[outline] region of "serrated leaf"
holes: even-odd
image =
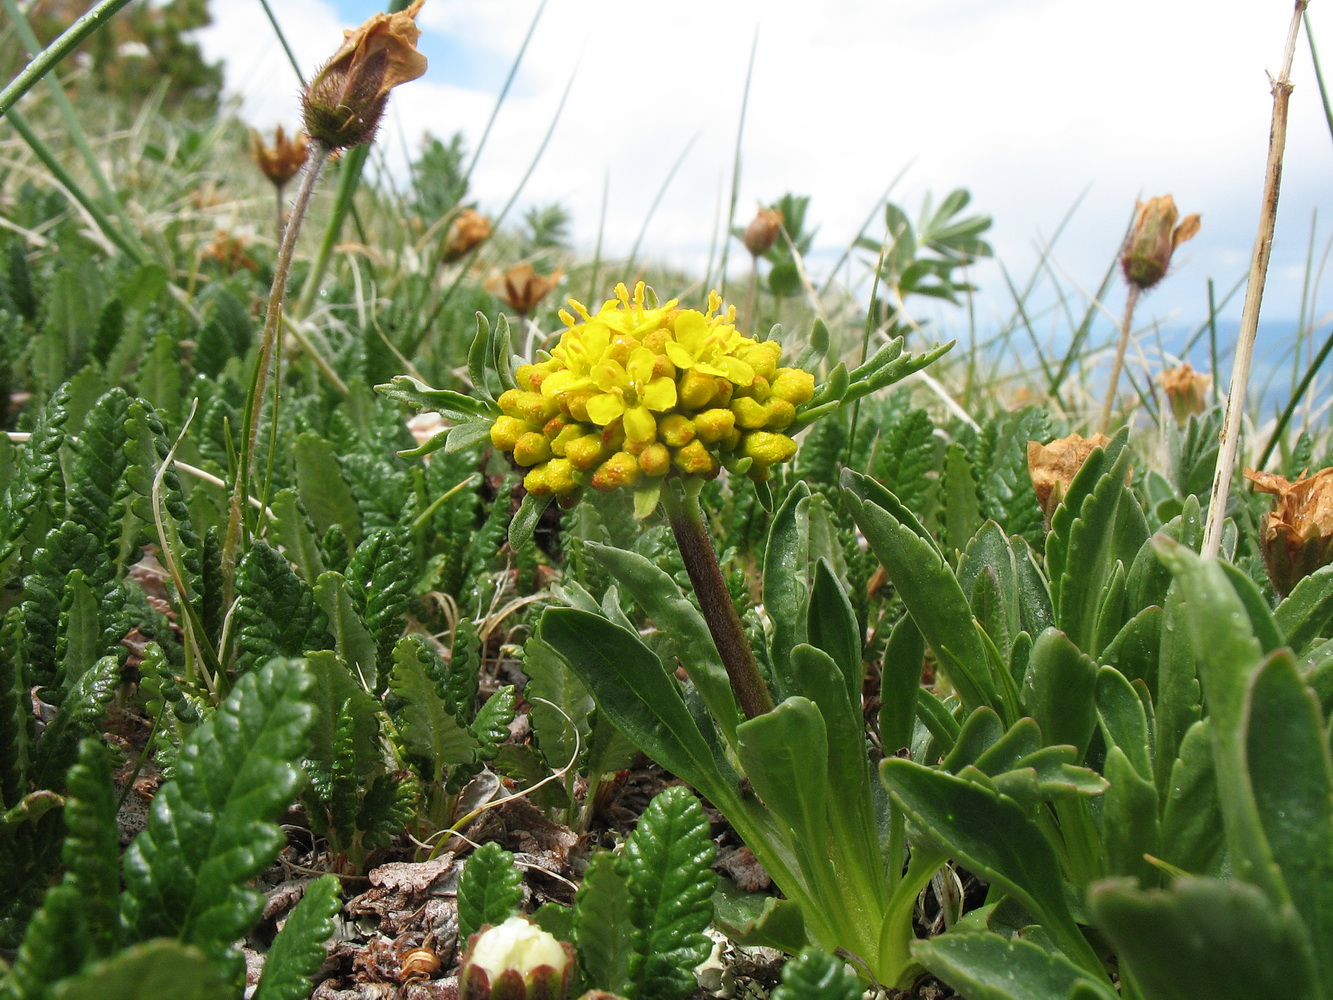
[[[703,809],[688,789],[674,786],[654,797],[627,841],[624,859],[633,947],[629,962],[630,994],[643,1000],[684,1000],[697,986],[691,970],[706,958],[712,944],[703,931],[712,917],[712,892],[717,878],[710,868],[716,852]]]
[[[514,718],[516,709],[516,694],[513,685],[507,685],[495,691],[479,709],[469,729],[480,745],[478,752],[479,759],[488,760],[493,758],[501,744],[508,740],[510,734],[509,727]]]
[[[308,651],[328,648],[327,618],[315,599],[314,593],[293,571],[285,559],[265,542],[256,540],[237,568],[237,601],[233,617],[238,670],[243,670],[272,656],[299,656]]]
[[[321,575],[312,589],[314,599],[324,613],[327,631],[333,636],[336,651],[353,672],[370,691],[381,691],[383,686],[377,669],[378,656],[375,642],[363,622],[348,582],[341,574],[330,571]],[[308,651],[283,649],[288,654]]]
[[[233,955],[232,942],[246,934],[262,910],[263,896],[249,884],[271,861],[286,840],[273,820],[289,805],[304,778],[298,766],[313,713],[305,699],[311,679],[300,661],[275,659],[242,677],[211,719],[200,726],[187,741],[178,758],[175,778],[164,784],[155,797],[147,825],[125,853],[122,911],[128,933],[138,941],[165,935],[199,947],[214,958]]]
[[[523,894],[521,874],[515,866],[513,855],[494,842],[488,842],[477,848],[468,860],[459,879],[457,896],[459,940],[464,942],[485,925],[498,925],[514,913],[521,903]]]
[[[850,971],[843,960],[814,949],[806,949],[796,958],[784,964],[781,983],[771,994],[772,1000],[861,1000],[865,987],[856,975]]]
[[[630,988],[629,965],[633,942],[632,934],[627,932],[630,922],[630,905],[625,872],[611,852],[600,852],[591,859],[575,898],[574,931],[580,963],[589,984],[611,992],[624,992]]]
[[[304,1000],[310,993],[311,981],[327,955],[326,942],[333,936],[335,929],[333,918],[339,906],[340,883],[334,875],[325,875],[308,884],[302,898],[288,916],[282,929],[270,947],[253,1000]]]
[[[32,763],[33,783],[40,789],[63,790],[65,772],[76,758],[78,745],[83,738],[96,735],[107,704],[114,695],[119,681],[119,669],[115,656],[107,656],[99,660],[88,669],[67,693],[56,715],[35,745]]]
[[[80,742],[78,760],[68,773],[69,794],[65,804],[64,817],[67,832],[62,852],[66,868],[65,884],[79,895],[92,947],[97,955],[105,957],[113,951],[119,937],[120,846],[117,823],[118,803],[106,750],[99,740],[88,738]]]
[[[360,542],[362,535],[361,514],[330,443],[316,435],[307,433],[297,436],[293,450],[297,488],[303,505],[319,533],[323,535],[335,524],[339,526],[350,544],[354,546]]]
[[[530,706],[529,714],[534,736],[543,756],[550,766],[558,767],[568,763],[577,743],[585,747],[590,729],[589,718],[595,707],[594,700],[583,683],[558,654],[539,639],[532,637],[523,646],[523,672],[529,677],[523,693]]]
[[[271,535],[291,562],[296,566],[303,580],[312,586],[325,569],[316,535],[308,517],[300,506],[296,491],[290,487],[276,493],[269,505],[274,515]]]
[[[154,940],[131,947],[104,961],[89,968],[78,976],[61,983],[50,992],[51,1000],[233,1000],[235,992],[220,967],[198,948],[174,940]]]
[[[407,540],[401,534],[386,530],[378,530],[370,533],[356,550],[347,570],[347,578],[350,585],[358,589],[358,599],[362,607],[364,625],[374,640],[380,660],[386,658],[403,632],[412,588],[412,552]]]
[[[422,651],[413,637],[404,637],[394,648],[389,687],[402,702],[395,714],[404,748],[410,753],[425,759],[428,764],[427,779],[433,782],[441,781],[448,766],[472,763],[480,747],[479,742],[451,713],[427,670]]]

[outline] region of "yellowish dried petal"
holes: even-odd
[[[1108,445],[1111,439],[1098,432],[1088,439],[1074,433],[1044,445],[1032,440],[1028,444],[1028,461],[1030,475],[1038,501],[1048,521],[1081,467],[1093,450]]]
[[[1275,495],[1274,506],[1265,521],[1262,538],[1265,559],[1275,590],[1284,597],[1303,578],[1333,560],[1333,468],[1325,468],[1312,475],[1290,482],[1280,475],[1247,469],[1245,474],[1258,491]]]

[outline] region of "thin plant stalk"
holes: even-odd
[[[1141,288],[1137,284],[1129,282],[1125,310],[1116,351],[1098,426],[1098,431],[1103,435],[1108,434],[1115,403],[1124,357],[1127,347],[1134,314]]]
[[[261,5],[270,23],[279,42],[285,53],[301,87],[305,87],[306,81],[293,51],[272,10],[268,0],[260,0]]]
[[[721,253],[720,272],[717,286],[724,300],[726,296],[727,268],[731,234],[734,226],[741,174],[742,148],[745,122],[758,42],[758,27],[753,37],[740,111],[732,169],[732,181],[728,213]]]
[[[773,700],[759,668],[720,570],[698,498],[702,480],[688,480],[680,493],[669,487],[662,492],[662,502],[686,569],[699,601],[700,608],[719,653],[742,711],[749,720],[774,709]]]
[[[1259,221],[1225,412],[1224,424],[1201,551],[1205,558],[1216,557],[1220,551],[1224,521],[1238,449],[1243,413],[1264,284],[1270,257],[1278,203],[1281,171],[1286,136],[1289,102],[1292,89],[1290,74],[1302,18],[1308,0],[1296,0],[1287,36],[1281,71],[1271,84],[1273,107],[1268,154]]]
[[[280,353],[277,349],[278,336],[282,323],[282,308],[297,238],[319,175],[331,152],[322,142],[313,141],[280,245],[254,370],[243,424],[242,449],[238,459],[229,510],[228,525],[222,555],[224,582],[224,606],[230,605],[233,591],[236,559],[242,536],[243,508],[253,470],[263,407],[271,370],[276,383],[280,375]]]
[[[101,0],[75,22],[48,46],[35,56],[13,80],[0,91],[0,116],[4,116],[19,99],[88,37],[105,25],[109,19],[127,4],[130,0]]]

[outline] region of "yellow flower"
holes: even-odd
[[[635,444],[652,442],[656,435],[656,421],[651,411],[666,412],[676,404],[677,396],[676,384],[672,378],[653,375],[657,357],[650,349],[640,347],[632,351],[625,366],[614,360],[604,360],[593,368],[590,376],[601,393],[590,398],[587,403],[587,413],[594,423],[604,426],[621,416],[627,440]]]
[[[673,325],[673,338],[665,344],[666,354],[679,369],[725,378],[737,385],[749,385],[755,376],[754,367],[734,355],[737,349],[750,346],[756,342],[743,337],[729,321],[724,322],[722,317],[712,317],[692,310],[679,313]],[[715,292],[710,295],[710,313],[714,312],[719,303]]]

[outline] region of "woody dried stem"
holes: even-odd
[[[679,550],[705,619],[743,713],[748,720],[772,711],[774,704],[721,573],[698,499],[697,483],[687,483],[684,492],[678,495],[673,489],[662,490],[662,501]]]
[[[1224,424],[1201,551],[1205,558],[1216,557],[1220,550],[1222,534],[1241,431],[1241,425],[1264,284],[1269,263],[1279,196],[1280,179],[1287,127],[1289,101],[1292,89],[1290,74],[1300,27],[1307,0],[1296,0],[1288,32],[1281,71],[1271,84],[1273,103],[1269,146],[1258,230],[1255,242],[1225,412]]]
[[[319,175],[331,152],[324,143],[314,140],[286,225],[283,229],[251,384],[243,426],[242,447],[234,480],[222,557],[224,581],[224,606],[229,606],[233,595],[235,566],[243,532],[243,509],[253,471],[264,401],[271,376],[276,384],[279,377],[280,355],[276,348],[282,321],[283,303],[297,238]]]

